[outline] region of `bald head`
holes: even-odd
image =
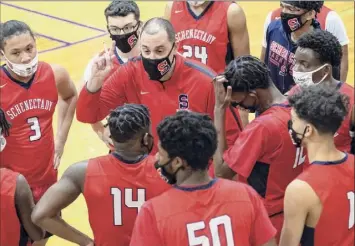
[[[154,35],[158,33],[162,30],[164,30],[166,33],[170,42],[173,43],[175,42],[175,31],[171,23],[167,20],[163,18],[156,17],[149,20],[145,23],[142,29],[142,32],[144,32],[150,35]]]

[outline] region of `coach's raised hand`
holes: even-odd
[[[109,50],[105,45],[104,50],[104,51],[100,53],[98,57],[94,59],[94,64],[93,62],[91,77],[87,83],[87,87],[88,91],[92,92],[96,92],[97,91],[102,87],[104,80],[109,74],[113,67],[113,60],[115,47],[115,43],[113,40],[111,48]]]

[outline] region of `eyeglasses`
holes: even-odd
[[[125,35],[126,34],[133,32],[140,23],[141,22],[136,22],[138,23],[134,25],[130,24],[127,25],[122,28],[116,27],[117,26],[112,27],[114,26],[108,28],[109,32],[114,35],[119,35],[122,31]]]

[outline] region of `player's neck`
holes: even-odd
[[[294,42],[296,42],[300,37],[301,36],[305,33],[312,31],[313,31],[314,27],[312,25],[312,21],[313,20],[309,21],[303,26],[299,29],[298,30],[291,33],[291,40]]]
[[[28,83],[31,79],[33,75],[27,77],[23,77],[19,76],[15,73],[6,65],[5,68],[10,74],[12,78],[19,81],[24,83]]]
[[[260,102],[260,106],[258,110],[259,113],[261,113],[265,111],[275,104],[280,104],[284,103],[287,99],[276,87],[272,85],[267,91],[263,92],[264,93],[265,93],[264,97],[261,97]]]
[[[186,185],[188,186],[201,185],[209,183],[209,182],[213,179],[209,176],[207,171],[194,171],[190,173],[186,173],[178,172],[176,176],[177,182],[176,184],[180,186]]]
[[[117,53],[119,56],[119,57],[127,60],[133,57],[139,56],[139,43],[137,43],[130,52],[126,53],[121,52],[117,47],[116,49]]]
[[[323,83],[319,83],[322,84],[327,85],[329,87],[334,89],[337,88],[338,84],[339,86],[339,81],[335,79],[332,77],[329,78],[324,80]]]
[[[204,10],[205,12],[205,9],[209,6],[210,2],[211,1],[205,1],[203,4],[197,7],[195,7],[191,5],[190,6],[189,4],[190,8],[194,14],[198,16],[199,15],[201,15]]]
[[[307,147],[306,145],[309,162],[311,163],[315,161],[338,161],[344,158],[344,153],[338,150],[335,145],[333,136],[328,136],[330,137],[324,137],[312,142],[313,143],[307,143]]]
[[[126,150],[125,148],[117,148],[114,152],[122,158],[120,159],[122,159],[128,162],[133,162],[138,160],[142,158],[142,157],[147,154],[145,153],[141,150],[136,151],[131,149],[132,148],[126,148],[130,150]]]

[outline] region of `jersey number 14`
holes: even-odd
[[[184,52],[183,55],[186,58],[198,59],[201,62],[205,64],[207,64],[208,57],[207,52],[207,48],[203,46],[195,46],[183,45]]]
[[[123,225],[122,214],[122,205],[123,205],[129,208],[136,208],[138,213],[141,207],[144,203],[146,199],[145,198],[145,189],[137,189],[137,200],[133,202],[133,189],[129,188],[124,189],[123,192],[118,188],[111,188],[111,194],[113,197],[113,204],[114,224],[115,226],[119,226]],[[122,196],[123,194],[122,193],[124,192],[124,196]]]

